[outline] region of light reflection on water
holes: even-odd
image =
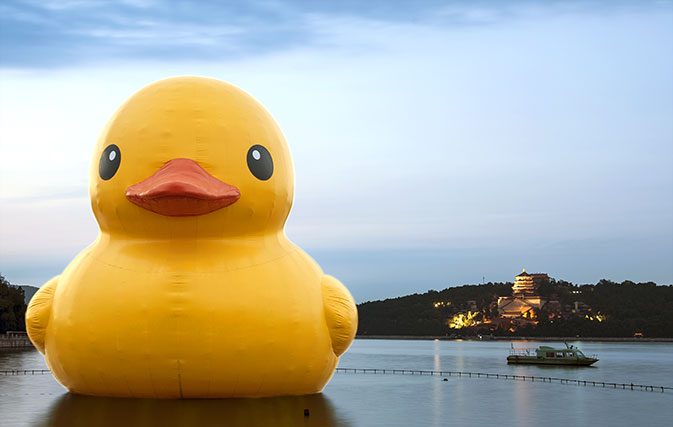
[[[433,384],[433,403],[432,407],[433,411],[433,419],[440,419],[442,414],[440,409],[442,404],[441,399],[441,391],[442,383],[435,381]],[[433,359],[433,371],[441,370],[441,345],[439,341],[433,341],[433,350],[434,354]]]
[[[440,426],[458,424],[510,426],[564,425],[618,426],[623,425],[666,425],[673,417],[673,393],[655,393],[582,386],[479,378],[470,378],[417,376],[344,374],[337,372],[321,395],[267,399],[192,400],[113,399],[78,396],[67,393],[50,375],[0,376],[0,425],[65,426],[207,425],[284,426]],[[610,381],[671,386],[673,382],[673,343],[574,343],[587,353],[598,353],[601,359],[594,368],[507,365],[505,360],[510,346],[510,342],[357,340],[339,363],[341,367],[398,369],[451,370],[574,378],[592,381]],[[22,351],[0,351],[0,370],[45,369],[44,359],[36,350]],[[540,343],[515,343],[516,347],[536,347]],[[304,417],[304,409],[309,409],[309,417]]]
[[[526,386],[525,382],[518,381],[514,381],[512,385],[514,389],[513,398],[514,398],[515,406],[514,411],[513,411],[517,425],[521,425],[525,424],[528,413],[528,407],[531,400],[531,396],[529,394],[530,388]]]

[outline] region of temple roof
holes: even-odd
[[[528,276],[528,277],[532,276],[530,274],[526,272],[525,267],[522,272],[523,273],[521,273],[514,277],[522,277],[522,276],[524,277]]]
[[[530,308],[539,308],[543,306],[546,302],[537,297],[529,299],[525,299],[509,297],[504,297],[498,300],[498,310],[505,312],[518,312],[525,311]]]

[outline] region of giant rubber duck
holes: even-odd
[[[321,392],[333,374],[339,357],[351,345],[357,326],[357,311],[351,294],[336,278],[326,275],[309,256],[285,237],[284,226],[293,199],[294,173],[289,149],[281,130],[263,106],[243,90],[218,80],[196,77],[178,77],[158,81],[137,92],[114,113],[97,141],[90,171],[90,194],[92,209],[101,230],[96,241],[77,256],[60,275],[45,283],[31,301],[25,318],[29,337],[45,359],[55,378],[72,393],[101,396],[165,398],[210,398],[303,395]]]

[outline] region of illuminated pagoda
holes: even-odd
[[[512,290],[512,296],[504,297],[500,297],[497,302],[499,316],[506,318],[519,318],[530,319],[534,318],[533,309],[539,310],[548,302],[537,294],[537,289],[543,281],[548,281],[550,277],[545,273],[537,273],[533,274],[527,273],[524,268],[523,271],[515,277],[515,281]]]
[[[536,291],[535,283],[532,275],[526,272],[525,267],[522,272],[515,277],[515,281],[512,290],[513,294],[518,295],[535,295]]]

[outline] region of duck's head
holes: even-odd
[[[282,230],[292,204],[294,177],[290,153],[284,137],[272,116],[251,96],[237,87],[214,79],[195,77],[178,77],[158,81],[137,92],[120,107],[109,121],[98,140],[90,171],[90,193],[93,211],[103,232],[131,237],[158,238],[221,237],[273,233]]]

